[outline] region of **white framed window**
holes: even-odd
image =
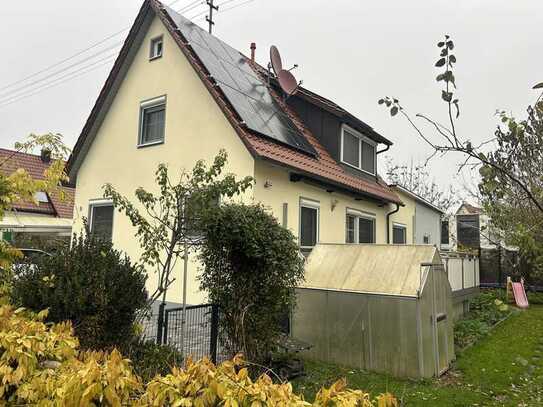
[[[356,244],[369,243],[375,243],[376,221],[375,215],[352,209],[347,209],[346,218],[346,243]]]
[[[426,244],[430,244],[431,238],[432,237],[428,234],[425,234],[423,237],[423,243]]]
[[[303,252],[308,252],[319,242],[319,228],[320,206],[318,201],[301,198],[300,201],[300,218],[299,233],[300,247]]]
[[[160,144],[164,142],[165,134],[166,95],[145,101],[140,104],[140,120],[138,142],[138,147]]]
[[[105,240],[112,241],[114,207],[111,200],[94,200],[89,203],[89,229],[91,234]]]
[[[392,228],[393,230],[393,244],[406,244],[407,240],[407,228],[405,225],[401,224],[394,223]]]
[[[163,53],[163,36],[161,35],[150,40],[150,50],[149,59],[152,60],[162,57]]]
[[[377,143],[357,131],[346,125],[343,125],[341,131],[340,159],[342,163],[363,171],[372,175],[376,175],[376,149]]]

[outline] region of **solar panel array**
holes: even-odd
[[[245,57],[241,55],[238,51],[221,41],[170,8],[166,7],[167,12],[203,64],[249,129],[253,131],[311,155],[317,155],[314,149],[285,114],[271,95],[266,84],[258,76],[251,67]]]

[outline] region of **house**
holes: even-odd
[[[503,245],[503,243],[499,234],[492,225],[490,218],[483,212],[481,208],[472,205],[464,201],[455,213],[452,228],[450,228],[450,232],[455,249],[472,249],[477,250],[481,248],[486,249],[493,249]]]
[[[145,0],[139,13],[77,142],[67,165],[70,181],[76,186],[74,224],[75,231],[83,228],[83,217],[87,215],[91,230],[111,239],[116,247],[125,251],[134,259],[139,258],[140,249],[128,218],[115,212],[111,202],[103,198],[103,184],[110,183],[122,194],[132,197],[137,187],[155,190],[154,173],[159,163],[165,163],[173,170],[191,169],[198,158],[210,162],[222,148],[228,152],[227,171],[240,177],[252,175],[257,184],[241,198],[244,202],[262,202],[280,222],[297,236],[301,250],[307,254],[318,243],[413,243],[413,206],[406,202],[379,177],[376,170],[379,156],[393,144],[367,124],[333,102],[304,88],[285,100],[274,76],[254,61],[208,33],[156,0]],[[197,304],[205,300],[196,280],[198,264],[192,257],[189,268],[188,303]],[[168,293],[168,301],[180,302],[181,284],[178,278]],[[153,290],[155,282],[151,274],[148,283]]]
[[[403,202],[412,202],[414,220],[413,218],[412,238],[414,244],[429,244],[440,248],[443,242],[442,235],[442,222],[445,212],[441,209],[426,200],[408,189],[400,185],[388,185],[399,195]],[[393,234],[401,233],[394,229]]]
[[[13,204],[10,210],[6,212],[0,222],[1,238],[19,247],[25,248],[41,246],[47,241],[53,239],[70,239],[72,227],[74,188],[62,186],[63,198],[59,191],[48,193],[44,191],[38,191],[35,196],[36,202],[17,202]],[[19,169],[23,169],[35,179],[44,179],[44,174],[51,162],[50,154],[46,151],[42,151],[40,155],[29,154],[6,149],[0,149],[0,173],[7,176]]]
[[[519,264],[518,248],[506,245],[499,230],[494,226],[489,216],[485,214],[482,208],[463,202],[449,223],[451,248],[458,251],[465,251],[477,254],[480,259],[480,280],[482,285],[492,285],[505,283],[506,277],[514,273]]]

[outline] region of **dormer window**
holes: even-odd
[[[162,57],[163,51],[163,36],[161,36],[151,39],[150,48],[150,60],[153,60]]]
[[[372,175],[376,174],[376,143],[370,139],[348,126],[344,125],[341,132],[341,162],[355,168],[368,173]]]

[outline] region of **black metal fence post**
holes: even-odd
[[[213,303],[211,311],[211,318],[210,341],[210,354],[212,362],[215,364],[217,363],[217,358],[218,338],[219,326],[218,328],[219,320],[219,307]]]
[[[162,302],[159,306],[158,318],[157,325],[157,333],[156,342],[159,346],[160,345],[162,344],[164,327],[164,316],[165,306],[166,306],[165,302]]]

